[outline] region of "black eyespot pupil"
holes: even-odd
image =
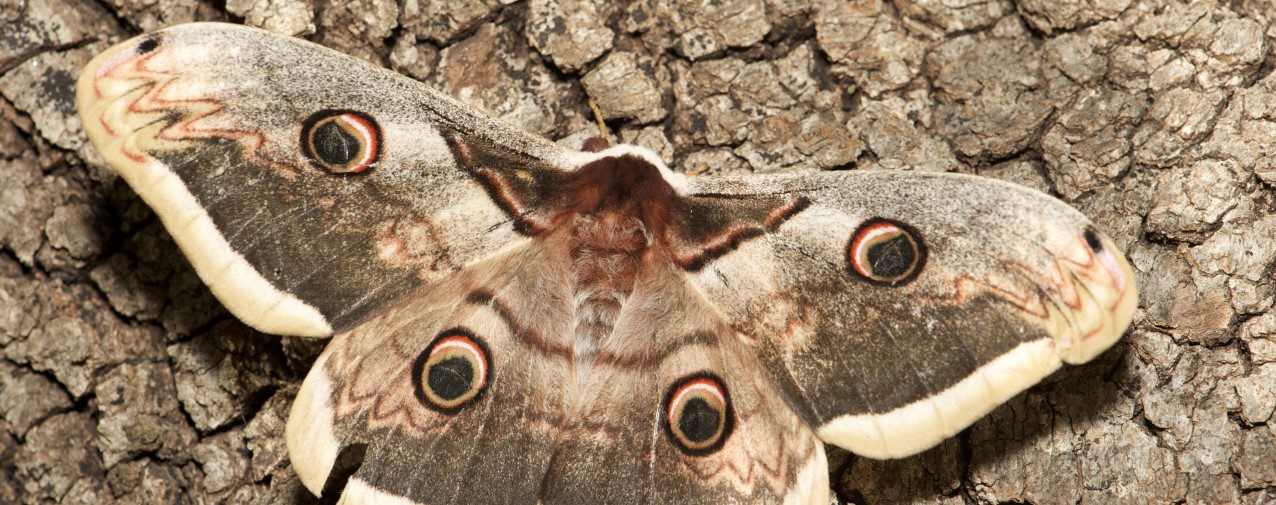
[[[358,155],[360,148],[359,140],[334,120],[325,122],[316,127],[312,133],[312,143],[315,155],[325,163],[335,166],[346,166]]]
[[[145,54],[155,50],[158,46],[158,41],[153,37],[144,40],[137,45],[137,50],[138,54]]]
[[[1093,252],[1098,253],[1103,251],[1104,247],[1097,233],[1092,229],[1087,228],[1083,235],[1087,244]]]
[[[709,440],[717,433],[721,423],[721,416],[719,412],[711,407],[703,398],[693,398],[688,400],[683,408],[681,417],[678,421],[679,430],[687,440],[693,443],[701,443]]]
[[[905,234],[899,234],[894,237],[868,247],[865,254],[873,275],[885,279],[896,279],[906,276],[913,267],[916,257],[916,252],[910,239]]]
[[[427,380],[430,390],[441,399],[448,401],[458,398],[470,391],[474,375],[474,371],[471,362],[461,357],[451,357],[442,360],[430,366],[428,372]]]

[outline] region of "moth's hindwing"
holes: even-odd
[[[610,343],[599,349],[583,382],[576,381],[571,321],[563,316],[576,301],[555,288],[568,273],[554,258],[562,244],[543,244],[517,248],[408,294],[402,301],[333,340],[302,388],[288,425],[290,455],[304,483],[313,490],[321,488],[342,448],[365,443],[365,461],[346,486],[347,500],[358,504],[403,501],[407,503],[638,503],[827,503],[827,466],[823,446],[812,431],[783,401],[753,355],[676,272],[661,268],[646,269],[632,297],[664,301],[624,315]]]

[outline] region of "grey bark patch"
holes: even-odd
[[[114,310],[128,317],[143,321],[159,321],[166,329],[170,339],[187,335],[195,328],[205,325],[224,312],[191,269],[184,257],[173,253],[176,246],[158,221],[152,220],[148,225],[125,239],[115,253],[89,271],[89,277],[106,297]]]
[[[610,55],[603,60],[592,70],[581,78],[581,83],[589,94],[598,104],[602,112],[603,119],[632,119],[639,123],[650,123],[664,118],[667,112],[662,105],[662,98],[658,82],[658,76],[653,75],[651,62],[641,62],[636,55],[626,52],[618,52]]]
[[[61,286],[59,282],[43,281],[20,276],[0,278],[5,298],[14,302],[4,304],[10,312],[4,317],[3,338],[6,358],[39,371],[48,372],[62,384],[73,397],[79,398],[93,390],[97,369],[129,359],[146,359],[158,356],[160,334],[152,328],[134,328],[117,319],[103,301],[83,285]]]
[[[663,129],[658,127],[653,126],[639,129],[628,129],[620,131],[620,137],[623,142],[641,146],[650,149],[659,155],[664,160],[672,160],[674,151],[672,145],[666,136]]]
[[[831,71],[852,80],[872,97],[904,87],[919,75],[927,50],[926,45],[903,26],[901,22],[884,2],[844,2],[831,0],[820,2],[815,14],[816,37],[822,50],[833,63]],[[911,5],[920,6],[920,2]]]
[[[654,17],[667,25],[670,32],[675,38],[672,42],[672,48],[691,60],[695,60],[718,54],[730,48],[745,47],[759,42],[771,31],[771,24],[767,14],[767,4],[761,0],[727,0],[719,2],[703,2],[687,0],[678,0],[674,2],[654,2],[655,8]]]
[[[1149,114],[1131,139],[1135,145],[1135,159],[1141,163],[1159,166],[1164,166],[1177,160],[1184,151],[1207,136],[1211,131],[1211,127],[1224,104],[1225,95],[1219,91],[1205,92],[1184,88],[1174,88],[1157,97],[1149,109]]]
[[[1267,423],[1272,420],[1273,413],[1276,409],[1276,364],[1268,363],[1250,370],[1246,376],[1237,381],[1236,386],[1237,397],[1240,403],[1240,416],[1245,423],[1256,426]],[[1276,481],[1276,477],[1269,470],[1264,473],[1269,476],[1266,481]],[[1269,458],[1268,461],[1275,461]]]
[[[250,476],[253,481],[260,482],[276,472],[289,472],[287,451],[284,439],[285,426],[289,408],[295,396],[296,390],[291,388],[277,392],[268,399],[258,412],[246,425],[243,431],[246,446],[251,455],[249,467]]]
[[[901,98],[892,98],[882,101],[864,102],[861,111],[850,119],[850,123],[864,140],[866,149],[874,155],[879,167],[887,169],[907,169],[941,171],[956,170],[960,165],[949,144],[917,125],[906,113],[906,103]]]
[[[1276,363],[1276,314],[1268,312],[1247,321],[1240,327],[1239,333],[1249,352],[1254,363],[1259,364]]]
[[[1011,2],[998,0],[968,0],[954,1],[918,0],[907,0],[896,3],[901,14],[911,20],[935,27],[945,33],[952,33],[989,28],[1001,18],[1014,10],[1014,6]]]
[[[584,104],[579,91],[563,82],[543,65],[531,63],[531,51],[524,37],[513,32],[509,27],[489,23],[478,26],[472,35],[453,44],[440,52],[438,65],[430,83],[453,96],[459,96],[464,102],[521,128],[544,135],[559,131],[577,131],[584,121],[582,114],[589,110]],[[568,103],[580,104],[571,108]]]
[[[1244,448],[1234,465],[1241,477],[1241,487],[1246,490],[1267,489],[1276,479],[1276,431],[1268,425],[1267,429],[1257,428],[1245,434]]]
[[[71,406],[69,395],[59,386],[42,375],[34,373],[27,369],[15,366],[5,361],[0,360],[0,415],[16,436],[24,436],[29,429],[57,411],[65,410]]]
[[[1058,31],[1066,31],[1101,20],[1114,18],[1130,7],[1131,0],[1101,0],[1097,1],[1071,0],[1054,1],[1046,0],[1029,0],[1016,5],[1025,20],[1037,29],[1049,34]]]
[[[26,2],[8,4],[0,9],[0,23],[5,23],[6,29],[0,32],[0,73],[4,73],[36,54],[81,43],[92,38],[98,38],[118,32],[119,28],[115,20],[96,3],[83,0],[30,0]]]
[[[1147,215],[1146,231],[1186,242],[1200,242],[1219,227],[1225,215],[1238,207],[1246,204],[1248,197],[1242,186],[1242,176],[1232,163],[1209,160],[1202,161],[1161,173],[1152,206]]]
[[[187,494],[183,491],[190,486],[189,479],[176,467],[154,460],[144,458],[118,464],[111,468],[107,475],[107,479],[111,493],[120,503],[179,503]]]
[[[499,3],[494,0],[405,0],[402,5],[398,24],[421,39],[441,44],[450,42],[459,35],[473,28],[492,14]]]
[[[1009,33],[1004,36],[982,34],[961,36],[939,45],[927,58],[928,71],[939,92],[940,104],[936,111],[939,133],[950,139],[960,154],[971,158],[1000,158],[1019,151],[1037,139],[1047,117],[1054,111],[1057,104],[1047,96],[1040,64],[1042,59],[1039,50],[1018,35],[1021,30],[1015,21],[1004,21],[997,27]]]
[[[31,116],[41,135],[50,142],[64,149],[75,150],[85,145],[84,135],[74,105],[74,83],[80,69],[94,53],[107,47],[102,44],[91,44],[89,48],[58,52],[49,51],[38,53],[16,68],[0,75],[0,93],[18,109]]]
[[[311,0],[227,0],[226,5],[228,12],[244,18],[245,24],[285,35],[304,36],[315,33],[315,8]]]
[[[242,436],[238,429],[204,438],[190,452],[204,473],[203,486],[205,491],[214,494],[220,494],[235,487],[247,478],[249,461]]]
[[[55,208],[49,219],[45,224],[45,232],[50,244],[55,248],[65,251],[73,258],[80,260],[92,259],[104,250],[107,237],[97,227],[106,220],[88,203],[71,202]]]
[[[612,11],[611,3],[597,0],[535,0],[530,2],[528,25],[528,41],[541,52],[550,57],[559,68],[570,71],[578,70],[611,49],[614,32],[605,24]]]
[[[1054,178],[1055,187],[1066,199],[1071,199],[1111,181],[1130,168],[1132,157],[1132,146],[1129,139],[1137,123],[1146,111],[1146,97],[1137,93],[1101,93],[1098,89],[1080,92],[1071,104],[1064,108],[1053,126],[1048,128],[1041,142],[1044,157]]]
[[[179,411],[172,373],[167,364],[153,363],[132,364],[123,363],[104,375],[94,391],[101,404],[102,416],[97,425],[101,435],[97,444],[103,455],[104,463],[108,467],[144,452],[154,452],[163,458],[169,459],[188,450],[197,435]]]
[[[71,412],[54,416],[32,429],[27,435],[15,458],[17,479],[20,483],[21,501],[31,503],[58,502],[69,497],[73,490],[80,494],[84,494],[86,485],[95,489],[102,489],[104,482],[103,461],[93,446],[83,443],[97,435],[93,421],[87,413]]]
[[[319,38],[323,44],[363,58],[376,63],[381,63],[380,52],[384,47],[384,41],[391,36],[398,24],[401,12],[398,3],[393,0],[352,0],[348,2],[342,2],[329,4],[319,12],[318,25],[323,28]]]
[[[278,377],[283,371],[278,369],[279,356],[273,361],[270,349],[257,334],[237,322],[226,322],[215,326],[208,331],[189,340],[169,346],[168,353],[175,366],[176,395],[197,429],[205,432],[219,428],[233,421],[244,412],[252,409],[274,383],[272,376]]]
[[[412,77],[418,80],[426,80],[432,75],[439,60],[438,50],[432,45],[409,34],[401,35],[396,41],[389,56],[391,67],[396,71]]]
[[[107,0],[106,4],[112,9],[117,17],[128,20],[130,24],[144,31],[153,31],[169,25],[198,21],[214,21],[226,19],[225,13],[216,11],[210,4],[200,0]]]
[[[34,261],[34,255],[43,242],[43,224],[51,217],[53,209],[41,203],[51,198],[53,192],[37,166],[35,157],[28,153],[24,153],[28,155],[12,160],[0,160],[0,172],[6,174],[7,182],[0,189],[0,245],[11,252],[23,263],[29,265]]]

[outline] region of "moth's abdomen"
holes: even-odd
[[[569,245],[570,268],[575,314],[573,360],[577,383],[584,382],[599,352],[605,345],[623,308],[631,295],[638,276],[642,258],[648,247],[647,231],[641,220],[631,215],[607,211],[599,213],[576,216],[566,232],[570,234]]]

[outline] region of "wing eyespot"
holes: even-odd
[[[456,328],[441,333],[419,355],[412,369],[413,386],[418,401],[430,409],[446,414],[454,414],[479,398],[490,381],[490,351],[480,339],[467,330]]]
[[[914,280],[924,268],[927,256],[927,248],[920,234],[910,226],[897,221],[881,218],[872,218],[863,223],[852,235],[847,247],[846,254],[849,270],[857,276],[874,284],[893,287],[905,285]]]
[[[682,378],[672,385],[666,395],[661,416],[666,433],[676,447],[685,454],[699,456],[711,454],[719,450],[730,436],[734,422],[733,406],[726,386],[719,377],[708,373],[701,373]]]
[[[300,141],[303,154],[316,168],[335,174],[356,174],[361,173],[375,166],[379,158],[382,144],[382,134],[379,124],[370,116],[361,112],[346,110],[323,110],[313,114],[303,122]]]

